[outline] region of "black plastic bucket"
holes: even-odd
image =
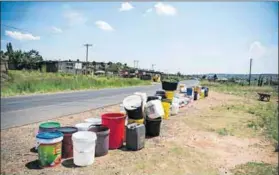
[[[155,96],[161,96],[161,99],[166,99],[166,95],[165,91],[156,91]]]
[[[142,109],[143,104],[141,96],[137,95],[133,95],[126,97],[123,101],[123,105],[126,112],[128,116],[128,118],[136,120],[143,119],[143,107]]]
[[[128,116],[128,118],[136,120],[143,119],[143,115],[142,106],[138,107],[134,109],[129,110],[125,108],[126,112]]]
[[[91,131],[96,133],[97,137],[95,149],[95,157],[98,157],[103,156],[107,154],[109,149],[109,135],[110,129],[108,127],[101,125],[91,125],[88,131]]]
[[[150,136],[152,137],[159,136],[160,134],[160,130],[162,118],[160,116],[159,118],[153,119],[146,118],[145,123],[146,132],[146,136]]]
[[[147,98],[147,102],[154,100],[160,100],[160,96],[148,96]]]
[[[162,89],[168,91],[173,91],[177,90],[178,82],[173,82],[163,81],[162,84]]]
[[[207,87],[205,87],[205,97],[208,97],[209,88]]]
[[[197,100],[198,94],[199,93],[195,91],[194,94],[194,100]]]

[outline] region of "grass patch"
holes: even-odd
[[[273,99],[277,99],[278,101],[278,88],[277,86],[271,87],[273,86],[261,86],[263,87],[255,86],[244,86],[234,83],[221,83],[213,82],[203,81],[201,82],[202,86],[206,86],[210,88],[210,90],[235,95],[257,99],[258,97],[257,91],[258,92],[267,93],[271,94],[271,98]]]
[[[38,93],[53,92],[69,90],[94,89],[116,87],[134,86],[141,85],[148,85],[152,83],[149,81],[145,81],[135,78],[106,77],[101,77],[82,75],[76,75],[60,73],[43,73],[36,71],[12,71],[10,70],[8,74],[10,78],[9,80],[1,84],[1,95],[2,97],[26,94]]]
[[[229,135],[229,131],[225,128],[220,128],[222,129],[217,129],[216,132],[220,135],[224,136]]]
[[[271,164],[260,163],[252,162],[248,162],[248,163],[236,166],[232,171],[234,174],[235,175],[277,175],[278,173],[278,166],[270,165]]]

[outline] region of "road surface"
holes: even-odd
[[[136,92],[145,92],[149,95],[153,95],[156,91],[161,89],[161,84],[157,85],[136,87],[118,88],[84,91],[50,94],[25,96],[19,97],[1,98],[1,129],[5,129],[13,127],[19,126],[51,119],[66,115],[83,112],[88,110],[116,104],[120,103],[125,97]],[[182,82],[188,86],[192,86],[195,85],[199,82],[195,80],[188,80]]]

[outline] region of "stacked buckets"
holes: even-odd
[[[171,104],[176,90],[177,90],[178,82],[171,82],[163,81],[162,84],[162,89],[165,90],[166,97],[167,98],[162,100],[162,104],[164,109],[165,115],[164,114],[164,119],[169,119],[170,113]]]

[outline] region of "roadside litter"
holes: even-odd
[[[88,166],[93,164],[95,157],[106,156],[111,149],[118,149],[124,146],[129,150],[137,151],[145,148],[145,137],[156,137],[160,135],[161,126],[162,120],[169,119],[180,113],[180,109],[188,105],[194,101],[208,97],[209,88],[198,86],[192,87],[188,87],[184,84],[180,84],[178,89],[178,82],[162,82],[162,90],[157,91],[154,95],[149,96],[145,93],[137,92],[123,99],[123,103],[119,106],[120,110],[116,112],[106,113],[102,114],[101,117],[89,118],[85,119],[82,123],[78,123],[74,126],[62,126],[57,122],[47,122],[40,124],[38,132],[36,136],[36,147],[38,150],[38,155],[40,167],[53,167],[61,163],[61,159],[73,158],[73,163],[77,166]]]

